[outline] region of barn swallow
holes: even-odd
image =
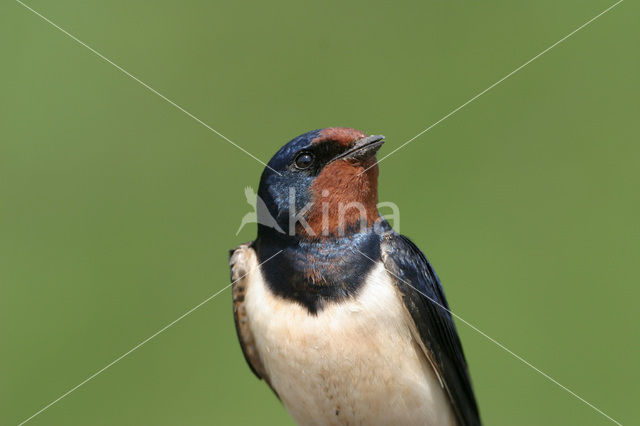
[[[378,212],[378,170],[376,153],[385,140],[382,136],[368,136],[358,130],[346,128],[327,128],[306,133],[290,141],[275,154],[262,174],[259,186],[258,216],[273,218],[278,227],[265,225],[268,221],[258,221],[257,240],[232,250],[230,262],[236,330],[245,358],[254,374],[269,385],[297,423],[307,425],[481,425],[465,357],[440,281],[424,254],[406,237],[395,232]]]

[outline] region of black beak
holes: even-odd
[[[361,161],[368,159],[374,156],[379,149],[385,142],[383,135],[373,135],[360,139],[355,142],[354,146],[345,152],[335,157],[333,161],[340,159],[346,159],[344,158],[355,159]]]

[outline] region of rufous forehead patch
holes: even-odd
[[[335,141],[344,146],[349,146],[354,143],[354,142],[367,136],[367,135],[360,131],[352,128],[340,127],[329,127],[331,128],[326,128],[320,131],[319,136],[313,139],[312,143],[317,143],[329,140]]]

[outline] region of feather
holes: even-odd
[[[435,369],[450,399],[459,424],[465,426],[481,425],[478,409],[474,395],[465,357],[440,281],[424,254],[407,238],[394,232],[387,232],[382,241],[382,259],[387,270],[394,278],[405,305],[413,320],[418,339],[427,357]]]

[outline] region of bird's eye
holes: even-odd
[[[305,152],[300,154],[295,158],[294,162],[295,166],[299,169],[306,169],[310,167],[312,165],[314,158],[313,154]]]

